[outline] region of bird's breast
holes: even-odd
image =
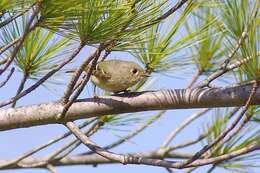
[[[107,80],[99,78],[93,75],[91,77],[91,81],[97,86],[102,89],[106,90],[107,91],[113,92],[117,92],[125,90],[130,87],[131,87],[128,81],[120,80],[116,80],[112,78],[111,79],[107,79]]]

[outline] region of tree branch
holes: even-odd
[[[131,156],[136,157],[142,157],[143,159],[144,160],[139,160],[140,162],[139,163],[133,162],[128,164],[140,164],[157,166],[166,167],[178,168],[179,162],[174,162],[163,160],[162,159],[159,163],[157,159],[176,158],[183,159],[191,157],[192,153],[190,154],[184,153],[172,152],[166,155],[163,153],[156,151],[147,151],[149,152],[134,153],[130,154]],[[96,154],[93,154],[89,155],[85,155],[69,156],[64,158],[60,160],[59,159],[51,161],[50,164],[54,166],[63,166],[70,165],[68,166],[77,165],[88,165],[107,164],[118,163],[118,162],[110,160],[107,159]],[[216,163],[225,160],[234,158],[247,153],[255,151],[260,149],[260,144],[258,143],[254,143],[246,147],[245,147],[227,154],[215,157],[203,159],[200,159],[196,161],[191,164],[186,166],[186,168],[190,167],[201,166]],[[42,157],[38,159],[36,158],[31,157],[22,161],[16,165],[11,165],[7,167],[1,169],[10,169],[25,168],[29,168],[25,166],[22,165],[31,165],[36,162],[41,162]],[[3,164],[3,162],[8,162],[8,160],[0,160],[0,164]],[[153,162],[156,161],[158,162]]]
[[[4,86],[9,80],[13,74],[15,69],[13,66],[10,71],[5,80],[0,83],[0,88]]]
[[[243,117],[249,107],[252,100],[252,98],[253,98],[258,86],[257,83],[254,83],[252,90],[246,102],[245,106],[242,110],[239,115],[236,119],[231,125],[229,128],[228,128],[223,132],[211,143],[205,146],[199,151],[191,158],[183,163],[183,166],[187,165],[193,162],[194,161],[199,158],[210,149],[217,144],[231,131],[232,131]]]
[[[30,127],[38,125],[61,123],[75,120],[110,114],[125,113],[156,110],[177,109],[200,108],[225,107],[233,107],[245,105],[252,89],[252,83],[244,85],[224,88],[213,88],[207,89],[203,88],[185,89],[151,91],[136,93],[122,94],[97,98],[90,98],[78,100],[71,106],[65,117],[62,121],[56,118],[63,109],[63,105],[58,102],[54,102],[43,104],[0,110],[0,130],[5,130],[17,128]],[[260,90],[258,89],[255,94],[254,98],[252,98],[251,105],[260,105]]]
[[[93,154],[81,155],[67,156],[61,159],[59,158],[50,161],[49,165],[50,164],[54,166],[63,166],[82,165],[90,165],[105,164],[109,164],[118,163],[118,162],[110,160],[107,159],[95,153]],[[151,158],[158,159],[169,158],[182,159],[186,159],[192,156],[192,153],[178,152],[170,152],[169,154],[165,155],[164,156],[162,152],[155,151],[157,150],[151,150],[153,151],[149,151],[134,153],[126,153],[124,154],[129,154],[133,156],[140,156],[144,158]],[[29,165],[34,165],[34,163],[38,163],[43,162],[45,158],[43,157],[38,158],[34,157],[29,157],[19,162],[19,163],[0,168],[0,170],[11,169],[24,168],[28,168]],[[7,160],[0,160],[0,164],[4,164],[11,161]],[[45,165],[34,166],[38,168],[40,167],[44,168],[47,166]]]
[[[0,55],[5,51],[14,45],[21,40],[22,36],[20,37],[15,39],[6,45],[2,47],[1,47],[0,51]],[[8,58],[5,59],[1,61],[0,60],[0,65],[1,65],[8,61]]]
[[[65,126],[80,140],[83,144],[96,153],[103,157],[107,158],[107,159],[116,161],[124,164],[125,162],[125,156],[121,154],[117,154],[106,150],[97,145],[92,141],[83,133],[80,130],[76,125],[75,123],[71,122],[67,122]]]
[[[9,167],[9,166],[17,164],[17,163],[26,158],[47,147],[67,137],[73,133],[71,132],[70,131],[63,134],[56,137],[57,138],[52,139],[46,143],[42,144],[41,145],[31,149],[31,150],[19,156],[12,160],[8,160],[10,161],[0,163],[0,169],[5,167]],[[93,122],[96,119],[92,119],[92,120],[84,122],[84,123],[78,126],[79,128],[80,129],[81,129]]]
[[[11,16],[2,22],[0,24],[0,28],[1,28],[6,25],[13,21],[27,12],[27,11],[32,7],[28,8],[23,11],[17,13],[12,16]],[[35,5],[34,3],[32,6]]]
[[[75,50],[65,61],[60,64],[55,68],[48,72],[40,79],[35,83],[16,96],[11,98],[10,99],[6,101],[0,102],[0,107],[6,106],[7,105],[11,103],[16,100],[16,101],[21,98],[28,94],[37,88],[53,75],[70,62],[74,59],[84,46],[85,45],[80,44],[78,48],[76,49]]]
[[[51,173],[58,173],[54,166],[50,164],[49,163],[46,167],[50,172]]]
[[[29,73],[24,71],[23,74],[23,76],[19,86],[17,90],[16,94],[14,98],[15,98],[20,94],[24,88],[26,82],[29,76]],[[16,103],[16,99],[14,99],[13,104],[12,102],[12,107],[15,107],[17,102]]]

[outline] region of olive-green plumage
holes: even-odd
[[[109,60],[105,61],[102,61],[97,64],[96,67],[93,72],[91,77],[91,81],[98,87],[107,91],[113,92],[117,92],[124,91],[130,87],[134,85],[142,79],[147,76],[147,75],[144,69],[143,69],[137,64],[133,62],[120,60]],[[86,68],[85,71],[87,72],[89,68]]]

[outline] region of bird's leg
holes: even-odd
[[[96,93],[96,85],[94,85],[93,96],[94,99],[97,99],[98,97],[98,95]]]

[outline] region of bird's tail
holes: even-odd
[[[66,71],[64,72],[66,73],[70,73],[68,74],[72,73],[75,73],[76,71],[76,69],[71,69]]]
[[[78,68],[73,68],[69,70],[64,71],[66,72],[64,73],[72,74],[70,73],[75,73],[77,69]],[[89,64],[85,69],[84,72],[88,72],[90,68]]]

